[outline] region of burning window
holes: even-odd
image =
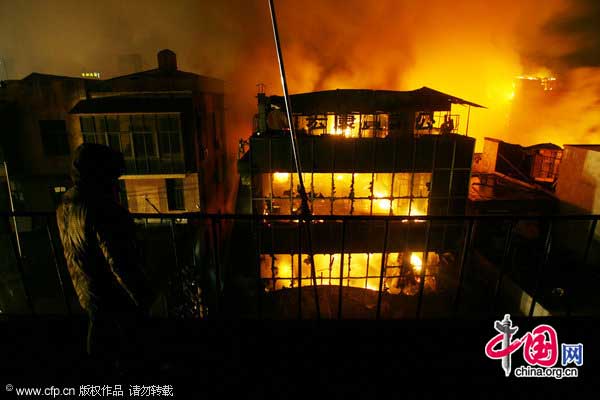
[[[316,215],[426,215],[428,211],[428,202],[431,173],[303,173],[303,179],[312,212]],[[256,210],[262,210],[266,214],[297,214],[300,208],[300,199],[298,178],[296,174],[285,172],[276,172],[272,174],[259,174],[254,177],[253,194]]]
[[[326,134],[351,138],[369,138],[378,137],[382,138],[388,136],[389,120],[389,115],[384,113],[374,114],[349,113],[345,114],[331,114],[305,115],[299,115],[295,117],[295,126],[298,131],[310,135],[321,135]]]
[[[430,111],[420,111],[415,114],[415,120],[414,131],[415,135],[448,133],[454,133],[458,132],[460,121],[460,114],[452,114],[447,111],[438,111],[434,112]]]
[[[316,285],[330,285],[339,286],[341,277],[341,285],[347,287],[353,287],[377,291],[379,290],[382,261],[382,253],[352,253],[344,254],[343,266],[341,260],[341,254],[336,253],[330,254],[317,254],[313,256],[315,267],[316,279]],[[416,295],[419,290],[421,275],[424,271],[426,291],[435,291],[437,287],[437,277],[440,267],[440,257],[435,253],[431,251],[425,264],[423,252],[393,252],[387,254],[384,269],[382,290],[392,294]],[[305,286],[311,286],[313,282],[309,256],[305,254],[262,254],[261,259],[261,277],[268,291]]]

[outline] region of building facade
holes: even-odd
[[[481,107],[476,104],[427,88],[406,92],[362,90],[339,90],[291,95],[291,101],[304,182],[312,215],[368,216],[464,215],[468,195],[474,139],[457,133],[457,116],[450,111],[453,104]],[[425,270],[425,289],[434,291],[443,253],[453,246],[451,226],[438,227],[421,220],[396,220],[388,226],[386,235],[383,222],[366,219],[350,223],[341,233],[341,222],[328,220],[310,225],[313,236],[312,249],[318,285],[339,285],[370,290],[378,290],[381,267],[385,266],[384,290],[389,293],[413,295],[418,289],[421,270]],[[261,275],[269,291],[312,284],[308,254],[298,252],[298,223],[292,217],[300,213],[299,181],[294,166],[282,97],[259,94],[255,130],[248,142],[249,147],[238,163],[244,196],[238,196],[238,211],[266,215],[290,215],[290,222],[270,222],[269,231],[278,233],[261,241]],[[345,248],[340,250],[340,235],[345,237]]]
[[[477,174],[496,174],[509,177],[531,184],[539,185],[548,189],[554,189],[557,182],[559,169],[563,153],[563,149],[559,146],[551,143],[543,143],[525,147],[515,144],[508,143],[498,139],[485,137],[483,151],[474,158],[473,172]]]
[[[20,81],[7,81],[0,90],[0,110],[3,114],[2,123],[2,142],[17,196],[24,198],[19,210],[44,211],[53,210],[62,193],[70,186],[69,173],[71,153],[82,142],[106,144],[122,152],[126,162],[126,174],[121,178],[122,200],[132,212],[164,213],[193,211],[216,212],[224,207],[226,158],[224,116],[224,83],[220,80],[178,70],[175,53],[169,50],[158,52],[158,68],[105,80],[62,77],[34,73]]]

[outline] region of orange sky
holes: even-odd
[[[295,0],[276,0],[282,42],[290,90],[296,92],[342,88],[412,90],[425,85],[486,106],[486,110],[472,110],[469,134],[478,138],[491,136],[526,145],[550,140],[558,144],[600,142],[600,100],[599,57],[587,48],[597,48],[595,22],[599,7],[591,0],[567,0],[483,2],[479,0],[465,0],[416,2],[412,0],[363,1],[303,0],[301,8]],[[237,140],[250,134],[252,116],[256,109],[256,83],[264,83],[268,94],[281,92],[267,0],[225,0],[218,2],[183,0],[173,3],[162,1],[108,1],[92,3],[66,0],[59,2],[0,2],[0,56],[7,60],[9,78],[20,78],[33,71],[57,74],[77,75],[84,71],[100,71],[105,77],[119,74],[117,59],[120,54],[137,53],[142,56],[145,68],[155,68],[155,53],[161,48],[171,48],[177,53],[180,69],[222,78],[227,81],[228,129],[233,149]],[[555,75],[562,88],[547,98],[534,98],[518,94],[511,100],[515,76],[524,75]]]

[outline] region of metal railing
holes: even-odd
[[[217,318],[236,316],[254,318],[363,318],[372,319],[477,316],[508,311],[530,317],[541,315],[598,315],[600,308],[593,289],[600,276],[593,266],[598,256],[598,215],[512,216],[314,216],[299,220],[300,216],[210,214],[186,213],[182,214],[134,214],[146,255],[141,261],[155,281],[164,283],[157,315],[170,317]],[[4,314],[60,314],[77,312],[77,304],[65,263],[53,212],[0,213],[1,274],[0,311]],[[302,257],[314,257],[306,252],[303,224],[311,230],[317,254],[335,254],[339,259],[339,276],[327,279],[302,272]],[[268,283],[280,279],[260,269],[265,257],[282,253],[298,259],[296,275],[284,278],[292,286],[277,290]],[[382,254],[377,276],[352,276],[348,258],[357,253]],[[424,253],[424,266],[418,271],[407,271],[403,263],[397,275],[389,275],[388,255],[411,252]],[[404,279],[408,277],[415,283],[413,292],[390,290],[389,283],[392,278]],[[22,256],[18,250],[12,225],[13,217],[18,221],[30,219],[28,231],[20,230]],[[442,266],[433,274],[427,263],[429,252],[438,254]],[[358,288],[350,282],[376,279],[376,288]],[[428,287],[427,282],[436,284],[434,290]]]

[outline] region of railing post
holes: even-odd
[[[257,278],[256,282],[257,286],[257,314],[260,319],[262,316],[263,288],[263,284],[261,274],[261,238],[260,229],[257,228],[256,219],[252,217],[251,222],[251,229],[252,235],[254,239],[255,245],[254,247],[255,251],[256,262],[257,268]]]
[[[300,321],[302,318],[302,241],[301,243],[302,229],[301,223],[299,220],[298,227],[298,284],[298,307],[297,309],[298,311],[297,317]]]
[[[598,219],[594,219],[591,224],[590,229],[588,233],[588,236],[585,249],[584,251],[583,260],[584,265],[587,261],[591,247],[591,245],[593,242],[595,231],[597,227]]]
[[[460,263],[458,283],[457,284],[457,288],[453,304],[453,312],[455,316],[458,311],[458,306],[463,283],[464,279],[465,272],[465,268],[468,261],[469,252],[471,247],[474,228],[474,220],[470,219],[469,220],[462,251]]]
[[[219,252],[220,250],[219,244],[218,229],[217,222],[214,215],[210,217],[211,222],[211,226],[213,247],[213,258],[215,270],[215,314],[218,318],[220,316],[221,306],[220,302],[221,300],[221,273]]]
[[[424,256],[422,262],[422,267],[420,272],[419,293],[417,305],[416,316],[417,320],[421,317],[421,313],[423,301],[426,273],[428,261],[429,245],[430,240],[431,220],[427,220],[426,236],[424,252]]]
[[[312,242],[312,234],[310,230],[312,223],[312,219],[308,218],[304,220],[306,232],[306,238],[308,251],[308,255],[310,263],[311,274],[312,280],[311,278],[313,289],[313,294],[315,305],[316,319],[319,320],[321,319],[319,296],[317,283],[316,272]]]
[[[384,275],[385,275],[386,260],[387,246],[389,230],[389,220],[385,219],[384,239],[382,257],[380,273],[379,277],[380,279],[379,281],[378,294],[376,313],[376,320],[380,320],[381,309],[382,295]],[[367,278],[369,269],[367,264],[366,272],[367,270]]]
[[[60,267],[53,239],[51,232],[50,225],[50,218],[46,215],[46,229],[53,259],[58,280],[61,291],[65,305],[67,313],[70,316],[72,313],[70,304],[68,300],[64,286],[63,280],[60,271]]]
[[[528,315],[529,317],[533,317],[535,307],[537,303],[538,293],[541,288],[542,284],[542,275],[548,263],[552,245],[553,222],[551,219],[549,225],[544,247],[544,258],[542,263],[539,267],[537,271],[537,277],[534,289],[531,298],[531,303]]]
[[[177,269],[179,269],[178,250],[177,252],[176,238],[174,226],[174,220],[172,217],[170,220],[170,224],[171,242],[173,250],[175,265]]]
[[[30,294],[25,275],[23,264],[23,260],[18,243],[17,244],[15,237],[11,233],[11,228],[9,220],[9,216],[5,220],[7,228],[7,233],[9,237],[15,258],[16,262],[17,269],[21,278],[25,299],[27,304],[30,309],[32,315],[36,316],[35,308]]]
[[[512,244],[513,229],[515,223],[511,220],[508,225],[508,229],[507,233],[505,237],[502,260],[501,268],[498,279],[495,287],[493,300],[491,308],[491,312],[494,313],[496,309],[501,287],[505,275],[507,271],[507,267],[511,244]]]
[[[346,219],[342,219],[342,229],[341,246],[340,273],[338,303],[338,319],[342,319],[342,314],[343,292],[343,284],[344,262],[345,243],[346,229]]]
[[[594,218],[591,222],[583,254],[582,263],[581,268],[586,268],[587,261],[593,240],[598,220]],[[572,310],[572,291],[573,285],[572,281],[577,277],[569,277],[568,281],[569,285],[566,292],[567,298],[567,316],[570,317]]]

